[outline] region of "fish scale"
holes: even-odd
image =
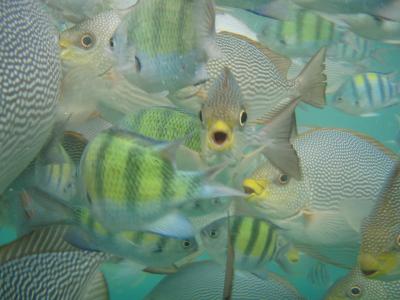
[[[57,34],[49,18],[42,10],[38,1],[23,0],[13,1],[6,1],[0,2],[0,18],[2,22],[2,29],[0,33],[0,155],[0,194],[7,186],[31,161],[46,141],[50,133],[53,121],[60,88],[61,68],[58,53]]]

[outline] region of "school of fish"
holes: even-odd
[[[116,296],[121,278],[130,283],[125,289],[137,299],[393,299],[400,299],[400,165],[399,161],[400,131],[400,62],[389,58],[400,55],[400,0],[159,0],[0,0],[0,299],[127,299]],[[347,121],[370,123],[370,135]],[[382,116],[388,122],[373,121]]]

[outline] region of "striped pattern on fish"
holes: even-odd
[[[56,106],[60,89],[61,67],[58,53],[57,38],[57,33],[53,27],[49,18],[44,12],[37,1],[25,0],[8,0],[0,2],[0,18],[2,22],[2,29],[0,33],[0,170],[0,194],[7,186],[32,160],[46,141],[50,133],[54,118]]]

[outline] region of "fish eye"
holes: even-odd
[[[190,248],[192,245],[191,241],[187,240],[183,240],[182,243],[182,247],[185,249]]]
[[[282,184],[286,184],[289,180],[289,176],[285,174],[281,174],[279,177],[279,183]]]
[[[337,100],[338,101],[340,102],[344,100],[343,99],[342,97],[338,97]]]
[[[213,228],[215,229],[211,229],[208,234],[209,234],[210,237],[214,239],[218,237],[218,233],[217,229]]]
[[[199,112],[199,118],[202,123],[203,121],[203,117],[201,109]]]
[[[362,296],[361,295],[361,288],[357,286],[352,286],[350,290],[351,296],[356,297]]]
[[[94,39],[92,35],[88,33],[86,33],[81,37],[80,41],[83,48],[88,49],[92,47],[94,42]]]
[[[247,118],[247,114],[243,109],[240,114],[240,125],[243,126],[244,126],[245,122],[246,124]]]

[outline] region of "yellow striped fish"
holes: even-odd
[[[377,110],[394,105],[399,104],[400,86],[399,82],[393,80],[390,75],[380,73],[368,72],[354,75],[351,79],[346,81],[335,94],[332,102],[333,106],[347,113],[358,115],[365,115],[374,114]]]
[[[276,257],[278,248],[278,235],[276,229],[272,224],[264,220],[245,216],[231,216],[229,220],[232,239],[232,243],[235,255],[235,268],[247,270],[254,270],[259,269],[265,266],[266,262]],[[209,255],[218,262],[224,263],[226,259],[227,234],[228,218],[226,217],[215,221],[202,229],[201,234],[202,241]]]
[[[224,196],[242,195],[242,193],[215,183],[210,183],[208,177],[221,170],[221,166],[208,171],[183,171],[176,168],[174,154],[181,143],[158,143],[148,138],[120,129],[111,128],[97,135],[87,147],[81,161],[80,170],[80,176],[82,183],[84,196],[95,217],[102,221],[107,227],[117,230],[135,229],[168,213],[179,206],[197,199],[206,199]]]

